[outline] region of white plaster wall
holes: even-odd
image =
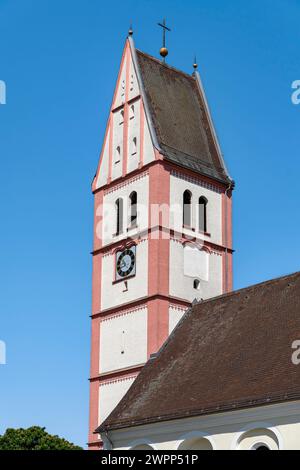
[[[110,130],[109,128],[107,134],[106,139],[104,145],[102,157],[100,163],[99,173],[97,179],[96,188],[98,188],[106,184],[107,182],[109,166],[109,140]]]
[[[143,156],[143,162],[145,165],[156,159],[155,158],[154,148],[153,146],[151,137],[147,120],[145,114],[144,110],[143,109],[144,117],[144,135]]]
[[[99,424],[104,421],[116,406],[127,391],[133,382],[136,377],[130,377],[132,378],[123,379],[103,384],[100,385],[99,396]]]
[[[134,119],[128,119],[128,143],[127,141],[128,150],[127,171],[128,173],[138,168],[140,157],[140,100],[139,96],[140,92],[132,60],[130,59],[130,66],[128,99],[131,100],[130,105],[134,105],[135,113]],[[122,176],[123,166],[123,154],[124,150],[123,143],[123,139],[124,125],[121,113],[124,112],[124,107],[112,113],[112,129],[113,133],[112,146],[112,167],[111,176],[112,180],[116,179]],[[109,167],[109,134],[111,131],[109,128],[106,140],[104,144],[104,150],[101,162],[100,170],[96,185],[97,189],[107,183]],[[143,151],[144,165],[155,159],[155,155],[145,114],[143,109],[144,117],[144,128]],[[123,105],[125,101],[126,63],[126,58],[121,73],[120,81],[116,91],[115,100],[113,105],[113,109]],[[137,153],[132,156],[132,142],[134,136],[137,140]],[[117,161],[117,148],[119,145],[121,152],[120,161]]]
[[[114,449],[129,449],[136,442],[150,444],[154,449],[165,450],[176,450],[186,440],[205,438],[209,440],[214,450],[249,450],[258,442],[266,444],[273,450],[300,450],[300,401],[273,405],[211,415],[186,418],[124,429],[111,432],[110,436],[114,444]]]
[[[125,290],[125,281],[113,282],[115,278],[115,254],[104,255],[102,262],[102,297],[101,301],[102,309],[103,310],[113,307],[147,296],[148,290],[148,240],[143,240],[136,246],[136,276],[127,279],[127,290]]]
[[[143,109],[144,117],[144,138],[143,153],[144,165],[154,160],[155,158],[154,150],[148,126],[147,120]],[[130,73],[129,96],[129,101],[140,96],[140,91],[137,78],[135,71],[133,62],[130,57]],[[140,99],[135,101],[136,105],[138,108],[135,121],[131,124],[129,120],[129,135],[134,133],[138,134],[137,135],[138,146],[140,145]],[[140,155],[135,158],[130,158],[130,138],[129,138],[128,147],[129,145],[128,160],[128,172],[129,172],[136,168],[138,164],[140,159]],[[140,147],[139,148],[140,153]]]
[[[122,315],[116,316],[102,320],[100,324],[100,373],[121,369],[145,363],[147,360],[147,308],[140,308],[142,309],[132,311]]]
[[[186,310],[184,310],[181,308],[173,306],[170,306],[169,309],[169,335],[173,330],[184,314]]]
[[[210,256],[207,250],[198,249],[200,248],[193,244],[185,244],[183,249],[184,255],[183,257],[184,261],[184,275],[190,277],[194,279],[196,278],[202,281],[209,281],[209,258]]]
[[[118,87],[115,93],[115,100],[113,106],[115,109],[125,103],[125,97],[126,77],[126,64],[127,58],[125,57],[124,59],[123,66],[120,72],[120,78],[119,82]]]
[[[195,232],[186,230],[184,231],[192,236],[199,235],[198,224],[198,203],[199,197],[203,196],[208,200],[207,209],[207,230],[211,237],[204,237],[204,239],[217,244],[222,244],[222,197],[220,193],[196,183],[195,181],[191,181],[171,174],[170,181],[170,193],[171,215],[170,226],[176,230],[181,232],[183,218],[182,214],[183,194],[185,190],[189,190],[192,194],[192,227],[195,228]]]
[[[138,178],[118,186],[114,189],[104,195],[103,202],[103,213],[102,236],[103,244],[104,246],[111,243],[125,238],[129,235],[133,235],[133,231],[127,232],[127,230],[129,219],[129,206],[128,208],[129,197],[132,191],[137,191],[138,209],[138,230],[140,231],[145,230],[148,226],[148,215],[149,193],[149,177],[146,173]],[[115,203],[118,198],[123,198],[124,212],[124,232],[117,237],[115,236],[116,230],[116,216]]]
[[[129,100],[133,99],[139,95],[140,93],[137,77],[135,72],[134,65],[130,54],[130,63],[129,82],[129,92],[128,96]]]
[[[130,103],[129,107],[128,136],[128,141],[127,143],[128,147],[127,170],[127,174],[134,170],[138,168],[140,157],[140,100],[135,100],[134,102]],[[134,137],[136,140],[136,147],[133,145],[133,141]],[[132,113],[132,106],[134,110]]]
[[[123,141],[124,123],[122,115],[123,108],[113,113],[113,127],[112,160],[112,180],[122,176],[123,158]],[[120,149],[120,157],[117,150],[118,146]]]
[[[206,299],[222,294],[222,256],[213,252],[208,255],[208,275],[207,280],[200,280],[200,290],[194,289],[193,282],[195,278],[184,274],[184,248],[180,241],[172,239],[170,241],[170,267],[169,271],[170,287],[170,295],[187,300],[191,302],[195,299]]]

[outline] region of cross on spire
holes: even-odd
[[[162,23],[158,23],[158,25],[162,28],[163,32],[163,45],[161,49],[160,50],[160,54],[163,58],[163,62],[165,62],[165,58],[168,54],[168,50],[166,47],[166,31],[171,31],[171,29],[170,28],[166,26],[166,22],[165,18],[164,18]]]

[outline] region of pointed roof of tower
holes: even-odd
[[[231,181],[222,156],[213,124],[200,77],[197,71],[190,75],[178,70],[143,52],[135,49],[132,37],[129,38],[134,63],[145,104],[147,119],[150,124],[153,143],[166,159],[180,166],[197,172],[222,182],[227,183]]]

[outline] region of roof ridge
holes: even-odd
[[[295,276],[300,276],[300,271],[297,271],[290,274],[285,275],[276,277],[276,278],[271,279],[247,286],[241,288],[233,291],[221,294],[217,296],[202,300],[194,304],[195,305],[200,305],[215,301],[242,293],[244,291],[251,290],[255,288],[259,287],[263,285],[269,285],[279,281],[294,277]]]
[[[296,276],[300,276],[300,271],[298,271],[293,273],[268,280],[245,287],[226,293],[200,301],[194,302],[185,310],[184,314],[170,334],[166,339],[158,350],[155,354],[153,358],[149,358],[145,365],[144,364],[143,370],[148,366],[153,363],[154,359],[156,361],[166,348],[172,340],[175,333],[178,328],[185,320],[187,315],[192,315],[193,313],[194,307],[199,306],[205,305],[208,303],[213,303],[224,298],[233,297],[242,293],[264,285],[269,285],[274,283],[280,281]]]
[[[169,149],[173,150],[178,153],[183,154],[195,160],[195,162],[200,162],[201,164],[202,165],[209,169],[210,169],[214,166],[210,163],[208,163],[204,161],[201,157],[196,157],[198,156],[194,155],[184,152],[184,151],[171,146],[172,145],[167,144],[162,141],[161,144],[162,145],[169,148]],[[220,166],[220,167],[222,170],[224,169]]]
[[[182,75],[187,78],[192,80],[194,82],[196,81],[194,76],[192,75],[194,74],[189,74],[175,67],[168,64],[162,62],[162,61],[155,57],[149,54],[144,52],[139,49],[136,49],[137,54],[141,54],[151,60],[155,61],[159,65],[163,67],[167,68]]]
[[[97,431],[134,426],[167,420],[207,414],[300,399],[300,378],[296,375],[290,356],[286,354],[286,343],[291,344],[295,331],[299,330],[300,320],[298,313],[300,302],[300,271],[298,271],[193,304],[188,310],[159,350],[155,358],[148,361],[132,386],[108,418],[100,426]],[[161,405],[149,406],[154,397],[161,397],[170,392],[173,401],[169,404],[166,400]],[[186,402],[178,408],[176,400],[182,399],[180,394],[189,380],[190,388]],[[263,326],[257,335],[257,321],[263,313],[265,315]],[[274,372],[274,364],[278,370],[284,370],[284,376],[281,381]],[[274,348],[283,360],[279,365],[273,353]],[[224,357],[218,353],[220,346],[227,348]],[[210,391],[219,385],[223,386],[211,397]],[[246,316],[239,314],[246,301]],[[204,321],[199,321],[198,313],[204,313]],[[233,322],[233,308],[238,314]],[[195,374],[195,380],[190,381],[190,373]],[[293,286],[288,295],[286,291],[289,285]],[[226,306],[226,311],[220,311],[219,306]],[[199,361],[197,357],[206,357],[205,361]],[[220,315],[217,322],[214,312]],[[195,334],[195,341],[188,341]],[[130,410],[132,402],[136,409]],[[269,382],[260,379],[269,377]],[[253,338],[257,340],[254,347]],[[193,315],[194,321],[190,321]]]

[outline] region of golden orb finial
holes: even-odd
[[[160,50],[160,54],[164,59],[168,54],[168,49],[166,47],[162,47]]]
[[[193,67],[195,71],[197,70],[198,66],[196,56],[194,58],[194,62]]]
[[[163,42],[162,47],[160,50],[160,54],[163,58],[163,62],[165,62],[165,58],[168,54],[168,50],[166,47],[166,31],[171,31],[169,27],[166,26],[166,22],[164,18],[163,21],[163,22],[157,24],[162,28],[163,32]]]

